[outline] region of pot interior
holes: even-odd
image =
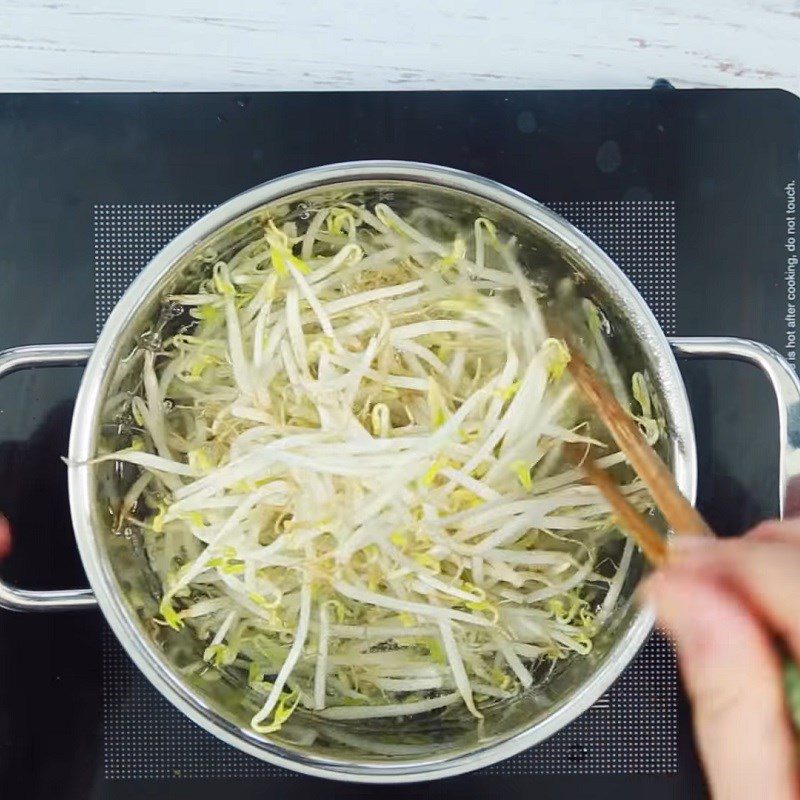
[[[160,690],[186,710],[262,757],[287,759],[297,765],[310,764],[343,774],[415,772],[419,778],[443,763],[488,749],[528,731],[516,744],[497,753],[500,759],[554,732],[604,692],[646,635],[649,625],[630,601],[644,566],[636,554],[616,611],[597,637],[591,654],[563,659],[542,669],[539,682],[515,700],[493,702],[483,708],[484,718],[479,724],[459,705],[415,718],[330,722],[299,708],[280,731],[263,737],[249,730],[249,719],[264,701],[248,687],[246,670],[232,668],[196,670],[206,644],[198,641],[188,625],[180,633],[151,622],[158,613],[161,585],[154,575],[136,526],[117,524],[115,511],[137,471],[119,464],[105,463],[82,469],[91,499],[91,548],[103,573],[102,586],[93,584],[106,614],[114,613],[124,622],[114,628],[140,667],[145,661]],[[124,402],[141,378],[140,355],[187,319],[181,310],[162,303],[161,297],[210,276],[213,265],[263,234],[261,221],[267,212],[278,222],[295,221],[301,231],[319,207],[343,200],[368,203],[386,202],[403,215],[421,203],[469,226],[478,215],[491,219],[503,234],[517,236],[521,263],[542,295],[551,317],[580,336],[579,298],[591,298],[607,319],[607,343],[628,382],[634,370],[647,373],[666,426],[660,449],[688,494],[693,493],[690,417],[674,363],[658,328],[639,299],[604,255],[555,216],[516,196],[507,204],[448,186],[382,177],[317,186],[261,204],[257,200],[247,211],[205,235],[176,257],[173,252],[158,255],[119,305],[100,343],[114,341],[97,358],[102,361],[96,386],[86,392],[75,413],[93,419],[88,445],[91,455],[110,451],[130,443],[130,419]],[[617,561],[620,546],[602,555]]]

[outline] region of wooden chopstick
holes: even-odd
[[[634,541],[639,546],[647,560],[656,567],[663,565],[667,561],[668,549],[666,540],[647,522],[643,516],[626,498],[606,471],[598,467],[589,453],[583,448],[567,445],[564,449],[568,459],[585,473],[587,478],[599,489],[611,506],[621,527]]]
[[[672,474],[656,452],[647,442],[632,417],[625,411],[609,388],[587,363],[576,347],[570,347],[571,359],[567,367],[574,380],[597,412],[621,450],[629,460],[634,470],[649,489],[654,501],[675,533],[696,535],[713,536],[713,532],[700,514],[681,493]]]

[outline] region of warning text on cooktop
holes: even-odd
[[[797,333],[796,306],[796,271],[798,264],[798,254],[796,236],[796,190],[795,181],[791,180],[784,188],[786,201],[785,208],[786,242],[785,240],[786,259],[784,279],[786,285],[787,309],[785,318],[786,326],[785,345],[786,357],[790,363],[796,364],[796,337]]]

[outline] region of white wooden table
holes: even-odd
[[[656,77],[667,77],[675,86],[780,87],[800,94],[800,1],[664,0],[63,0],[0,0],[0,91],[265,90],[317,89],[646,88]]]

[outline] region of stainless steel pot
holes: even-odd
[[[682,491],[692,500],[695,496],[697,464],[691,411],[673,352],[683,357],[736,359],[757,365],[769,377],[778,399],[780,431],[780,504],[783,512],[790,480],[799,474],[800,383],[792,369],[774,350],[757,343],[731,338],[667,340],[642,298],[610,258],[589,239],[548,209],[516,191],[479,177],[438,166],[398,162],[359,162],[320,167],[274,180],[233,198],[188,228],[153,258],[116,306],[96,343],[17,348],[0,353],[0,376],[33,366],[87,365],[74,413],[69,454],[72,463],[85,462],[95,454],[109,423],[108,399],[126,387],[125,356],[158,313],[160,297],[224,252],[251,237],[266,206],[276,216],[306,216],[315,205],[343,196],[389,200],[400,209],[418,200],[460,217],[487,216],[515,234],[545,269],[580,274],[582,291],[596,301],[613,324],[612,350],[625,366],[649,371],[670,432],[665,453]],[[642,564],[633,570],[614,621],[599,636],[592,656],[569,661],[545,686],[491,709],[480,727],[470,718],[395,722],[330,723],[298,711],[280,732],[267,738],[248,730],[247,694],[224,679],[209,684],[181,673],[182,659],[193,657],[197,645],[190,637],[172,644],[169,659],[144,621],[154,613],[154,596],[145,559],[133,540],[111,535],[107,500],[120,490],[114,468],[73,466],[69,470],[69,492],[76,541],[92,588],[51,592],[27,591],[0,583],[0,606],[19,611],[60,611],[99,606],[132,660],[169,701],[208,732],[252,755],[290,769],[317,776],[364,782],[405,782],[450,776],[489,765],[541,742],[581,714],[604,693],[632,659],[652,630],[653,616],[630,601]]]

